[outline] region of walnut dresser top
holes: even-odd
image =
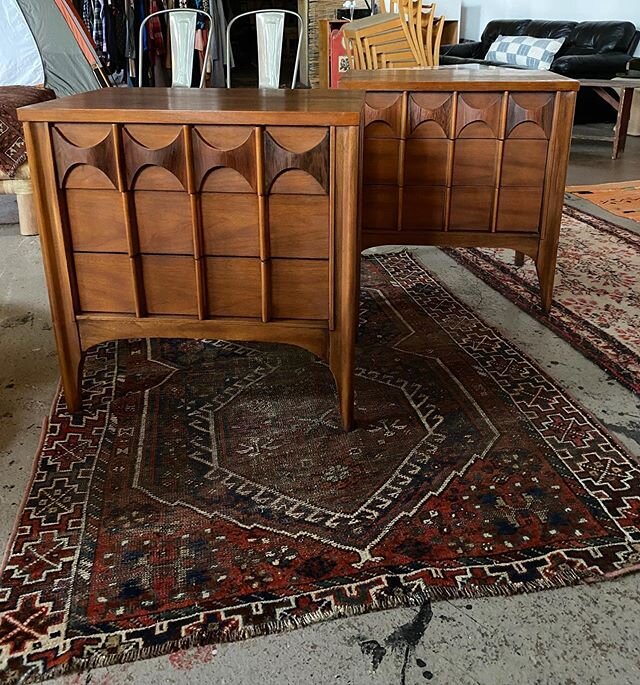
[[[359,126],[365,93],[352,90],[348,92],[318,89],[311,90],[229,89],[109,88],[80,94],[20,109],[19,115],[20,121],[39,121],[109,123],[135,123],[148,122],[174,124],[190,123],[248,125],[312,125]]]
[[[371,70],[355,70],[344,73],[341,77],[340,88],[389,91],[396,90],[415,90],[444,91],[459,90],[467,92],[478,91],[500,90],[516,92],[521,91],[577,91],[580,87],[580,82],[548,71],[540,71],[479,65],[466,65],[453,67]]]

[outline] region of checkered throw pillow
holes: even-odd
[[[563,45],[564,39],[545,39],[526,36],[504,36],[500,35],[491,46],[485,57],[486,60],[504,63],[517,66],[540,70],[549,70],[556,54]]]

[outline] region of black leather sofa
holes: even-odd
[[[520,20],[495,20],[488,23],[483,33],[480,41],[443,46],[441,50],[441,65],[449,65],[471,63],[487,64],[501,66],[506,65],[488,61],[484,59],[491,45],[499,35],[525,35],[540,38],[564,38],[565,40],[551,67],[551,71],[573,78],[589,78],[608,79],[623,71],[634,52],[640,39],[640,34],[633,23],[617,21],[590,21],[586,22],[552,21],[522,19]]]

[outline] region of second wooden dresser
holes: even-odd
[[[550,309],[575,102],[579,82],[546,72],[474,66],[456,68],[354,71],[343,74],[339,88],[366,89],[362,244],[364,248],[388,244],[437,245],[456,247],[509,247],[534,259],[539,276],[543,308]]]

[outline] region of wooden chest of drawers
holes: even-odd
[[[111,89],[67,98],[21,111],[34,178],[47,276],[66,399],[72,412],[81,408],[79,381],[83,351],[99,342],[121,337],[200,337],[295,343],[328,360],[338,385],[343,424],[351,425],[353,397],[352,381],[357,307],[358,240],[357,236],[360,128],[363,94],[331,91],[257,91],[127,90]]]
[[[364,205],[362,243],[364,248],[387,244],[506,247],[531,256],[537,264],[544,309],[550,308],[576,92],[580,83],[554,74],[500,68],[444,68],[432,70],[424,69],[355,71],[345,74],[339,87],[367,89],[364,122]]]

